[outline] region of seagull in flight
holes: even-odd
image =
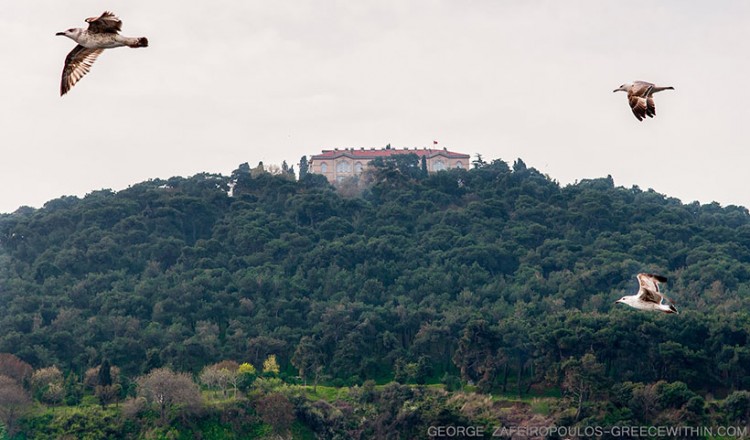
[[[614,303],[622,303],[634,308],[641,310],[660,311],[670,314],[678,312],[671,300],[662,294],[659,290],[659,283],[667,283],[667,278],[659,275],[644,273],[640,273],[636,276],[639,282],[639,290],[637,294],[623,297]],[[669,303],[665,305],[665,300]]]
[[[90,69],[94,62],[104,49],[126,46],[133,48],[148,47],[148,40],[144,37],[126,37],[119,35],[122,23],[119,18],[109,11],[105,11],[99,17],[91,17],[84,20],[89,24],[88,29],[72,28],[65,31],[56,33],[57,36],[66,36],[79,44],[67,55],[63,70],[60,91],[61,96],[67,93]]]
[[[672,86],[663,87],[657,86],[651,83],[643,81],[636,81],[632,83],[627,83],[622,85],[612,92],[622,91],[627,92],[627,97],[632,111],[636,118],[641,122],[647,116],[653,118],[655,115],[655,106],[653,98],[653,94],[664,90],[674,90]]]

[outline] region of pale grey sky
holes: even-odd
[[[275,1],[80,0],[3,0],[0,4],[0,78],[3,88],[0,94],[0,212],[11,212],[23,204],[39,208],[49,199],[107,188],[118,190],[148,179],[208,172],[228,174],[242,162],[296,163],[300,157],[335,147],[424,147],[436,140],[447,149],[511,161],[518,158],[563,183],[612,174],[616,185],[648,187],[681,200],[749,205],[750,92],[745,86],[750,70],[750,2],[740,0],[716,2],[679,0],[665,1],[404,0]],[[150,48],[107,50],[70,93],[61,99],[58,90],[63,60],[76,43],[53,34],[68,28],[85,26],[84,19],[110,9],[123,19],[123,35],[149,37]],[[624,93],[611,93],[619,85],[639,78],[677,89],[656,95],[657,117],[640,123],[630,113]]]

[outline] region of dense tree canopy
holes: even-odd
[[[83,198],[62,197],[37,210],[26,208],[0,217],[0,350],[37,369],[56,366],[64,372],[85,370],[109,362],[130,378],[160,367],[195,373],[226,358],[259,366],[273,354],[284,377],[301,376],[309,382],[360,383],[367,379],[430,382],[458,377],[485,390],[501,389],[525,394],[534,387],[561,387],[581,409],[601,391],[596,381],[652,383],[680,381],[696,392],[728,392],[750,388],[749,363],[750,216],[744,207],[683,203],[650,190],[616,187],[609,177],[562,186],[523,162],[475,161],[475,169],[445,171],[425,176],[417,159],[405,158],[397,162],[382,161],[362,195],[344,198],[320,176],[308,173],[299,181],[244,164],[229,177],[207,174],[143,182],[121,191],[95,191]],[[612,305],[615,299],[638,288],[634,275],[644,270],[669,276],[668,291],[682,312],[676,316],[648,314]]]

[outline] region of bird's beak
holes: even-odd
[[[615,304],[622,302],[620,301],[622,300],[618,300],[613,303]]]
[[[613,90],[613,92],[616,92],[622,90],[618,88],[618,89]]]
[[[54,35],[58,36],[63,36],[66,34],[63,32],[59,32]]]

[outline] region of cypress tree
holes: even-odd
[[[99,385],[104,386],[108,386],[112,385],[111,366],[108,360],[104,359],[100,367],[98,374],[98,379]]]

